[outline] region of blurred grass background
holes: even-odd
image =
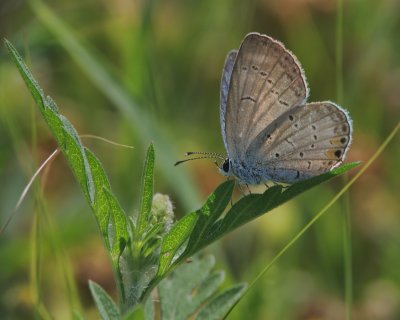
[[[34,1],[0,0],[0,36],[8,38],[26,58],[39,82],[81,134],[89,133],[134,146],[133,150],[115,147],[96,140],[83,140],[103,162],[115,191],[127,212],[134,212],[137,207],[140,177],[146,148],[151,141],[155,141],[156,155],[155,191],[170,194],[175,204],[177,217],[193,209],[224,179],[210,161],[197,161],[181,167],[173,167],[173,161],[181,159],[185,151],[200,150],[224,153],[219,124],[219,82],[226,53],[239,45],[245,34],[254,31],[267,34],[283,42],[301,61],[311,89],[310,101],[329,100],[337,101],[336,43],[337,3],[333,0],[173,1],[146,0],[128,1],[73,0],[66,2],[48,0],[44,4],[71,30],[74,41],[79,41],[129,102],[125,110],[112,99],[112,87],[101,88],[102,73],[92,76],[76,61],[81,53],[60,35],[46,17],[47,11]],[[115,291],[111,270],[92,215],[65,161],[60,156],[29,195],[0,240],[0,317],[6,319],[31,318],[43,308],[56,319],[69,319],[71,306],[82,309],[88,318],[97,318],[87,286],[88,278],[98,282],[110,293]],[[347,0],[343,2],[343,106],[349,110],[354,122],[354,138],[347,161],[366,161],[400,119],[400,1]],[[352,226],[353,308],[354,319],[400,319],[400,169],[399,137],[349,191],[349,207]],[[345,319],[343,244],[343,203],[337,203],[275,266],[240,303],[231,314],[232,319]],[[0,219],[4,223],[33,171],[57,147],[3,45],[0,50]],[[207,250],[216,254],[219,267],[226,271],[229,282],[250,281],[293,236],[344,184],[337,179],[314,190],[231,234]],[[131,109],[143,120],[136,124],[132,119]],[[172,183],[179,175],[181,183]],[[40,298],[44,307],[35,302]]]

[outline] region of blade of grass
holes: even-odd
[[[357,181],[360,177],[371,165],[383,151],[396,135],[400,129],[400,122],[398,122],[396,126],[385,140],[377,150],[367,162],[360,170],[323,208],[301,229],[299,233],[294,236],[291,241],[288,242],[271,261],[255,278],[250,284],[245,291],[241,298],[229,311],[226,316],[232,311],[235,306],[249,291],[256,283],[274,264],[277,260],[287,252],[290,248],[316,221],[320,219],[335,202]]]
[[[72,319],[74,310],[77,312],[82,312],[82,308],[77,288],[74,279],[71,265],[64,252],[64,249],[60,240],[58,231],[53,221],[53,217],[48,211],[43,193],[43,189],[39,181],[35,190],[36,206],[34,223],[32,231],[32,252],[31,257],[32,261],[31,270],[31,291],[34,298],[36,316],[42,319],[51,319],[50,314],[46,307],[45,302],[42,296],[42,278],[47,277],[41,273],[42,257],[43,253],[49,250],[60,270],[62,284],[65,285],[65,296],[69,306],[70,316]]]
[[[337,4],[336,31],[336,92],[337,102],[341,105],[343,101],[343,0],[337,0]]]
[[[40,271],[41,257],[41,229],[40,225],[42,220],[42,214],[38,205],[36,205],[31,232],[31,240],[30,281],[30,290],[34,302],[36,315],[44,319],[51,319],[50,315],[42,302],[41,295],[41,275]],[[56,155],[57,151],[55,151],[39,168],[33,175],[28,184],[23,191],[13,211],[0,233],[5,229],[20,206],[27,193],[32,185],[35,197],[35,203],[38,204],[45,200],[40,197],[40,182],[34,180],[37,176],[50,160]],[[36,113],[36,109],[34,103],[30,102],[29,105],[30,112],[32,159],[35,167],[38,165],[37,143],[37,128],[35,119]],[[24,39],[24,48],[25,58],[30,65],[30,51],[26,39]]]
[[[349,320],[352,318],[353,283],[352,256],[352,243],[350,207],[349,195],[347,192],[343,198],[342,202],[343,212],[343,218],[342,222],[343,226],[343,251],[344,261],[343,265],[344,271],[344,285],[345,315],[346,319]],[[343,0],[337,0],[337,5],[336,9],[337,13],[336,20],[336,90],[337,102],[342,106],[344,98],[343,91],[343,35]],[[348,181],[347,175],[344,175],[342,179],[344,186]]]
[[[43,24],[55,37],[81,68],[88,77],[115,106],[125,118],[129,120],[133,130],[141,136],[141,140],[146,144],[153,140],[161,159],[160,168],[163,173],[182,200],[184,207],[188,210],[200,204],[198,191],[185,173],[180,170],[173,170],[172,166],[176,161],[173,143],[166,139],[166,134],[160,131],[159,126],[153,124],[149,114],[147,114],[145,109],[138,106],[130,95],[116,82],[99,62],[77,38],[69,28],[64,24],[60,18],[53,13],[49,7],[39,0],[30,0],[29,3],[35,15]]]
[[[352,320],[353,290],[353,273],[352,264],[353,260],[352,255],[352,231],[350,205],[349,194],[345,193],[343,197],[342,205],[343,211],[342,219],[343,231],[343,253],[344,259],[343,263],[344,275],[344,282],[345,286],[344,291],[344,296],[346,312],[346,320]],[[348,180],[347,175],[342,178],[344,186]]]

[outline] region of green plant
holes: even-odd
[[[147,299],[158,285],[158,299],[165,319],[172,319],[194,315],[201,319],[221,318],[227,314],[245,291],[246,284],[239,284],[227,289],[219,294],[215,294],[223,278],[221,273],[210,273],[214,263],[212,257],[195,257],[192,263],[183,263],[189,258],[198,255],[201,250],[231,231],[271,210],[313,187],[345,172],[355,167],[357,163],[346,164],[320,176],[284,188],[279,185],[272,186],[262,194],[251,194],[243,197],[228,209],[235,183],[227,180],[215,189],[201,208],[187,214],[172,225],[172,212],[168,197],[158,196],[154,197],[153,188],[155,153],[152,145],[149,146],[144,166],[140,207],[136,217],[126,215],[112,191],[107,176],[98,158],[82,144],[78,134],[68,119],[60,113],[56,104],[50,97],[46,96],[11,43],[4,40],[12,58],[23,78],[61,150],[68,162],[95,216],[104,242],[111,259],[119,295],[118,307],[103,289],[93,282],[89,283],[92,294],[103,319],[113,319],[136,314],[140,305],[147,304],[143,311],[147,319],[158,310],[152,303],[152,299]],[[171,310],[172,306],[182,303],[184,295],[195,290],[194,300],[189,301],[169,316],[165,310]]]

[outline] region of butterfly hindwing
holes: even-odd
[[[262,168],[272,181],[283,182],[294,182],[318,175],[328,171],[342,162],[350,146],[352,132],[351,121],[346,111],[329,101],[323,102],[310,103],[303,106],[299,106],[288,111],[279,117],[263,130],[252,142],[246,152],[249,166]]]

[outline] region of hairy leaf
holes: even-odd
[[[142,191],[140,207],[139,215],[137,221],[137,232],[139,237],[142,237],[144,231],[148,223],[149,217],[151,210],[152,203],[153,197],[153,191],[154,177],[153,179],[154,165],[155,157],[153,145],[151,144],[148,149],[142,178]]]
[[[100,314],[101,319],[106,320],[111,320],[120,319],[120,315],[119,311],[111,297],[106,293],[106,291],[93,281],[89,280],[89,287],[98,310]]]
[[[224,272],[212,272],[216,261],[212,255],[194,256],[189,262],[181,265],[171,274],[158,285],[157,295],[150,297],[146,300],[145,315],[145,319],[154,319],[154,315],[158,313],[162,315],[162,320],[175,320],[195,318],[198,313],[207,314],[214,311],[216,315],[224,315],[238,299],[243,291],[236,289],[238,286],[233,287],[218,295],[219,288],[224,280]],[[239,287],[243,290],[243,284]]]

